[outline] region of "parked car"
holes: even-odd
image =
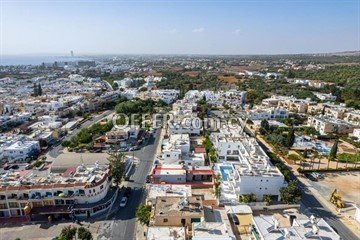
[[[126,147],[123,147],[118,150],[120,152],[126,152],[130,149]]]
[[[138,146],[132,146],[134,147],[130,147],[129,150],[130,151],[135,151],[140,149],[140,147]]]
[[[127,203],[128,199],[127,197],[122,197],[120,204],[120,207],[125,207]]]
[[[130,197],[132,189],[130,188],[132,187],[127,187],[125,190],[124,196],[125,195],[126,197]]]
[[[230,218],[232,221],[234,225],[239,225],[240,224],[239,221],[238,216],[237,218],[236,214],[230,214]]]
[[[151,181],[151,176],[149,175],[147,175],[146,179],[146,183],[150,183]]]
[[[312,175],[318,179],[324,179],[324,175],[320,173],[316,172],[313,172]]]
[[[309,180],[314,181],[318,181],[318,179],[311,173],[305,173],[305,175]]]
[[[3,168],[5,170],[9,170],[10,169],[10,165],[9,164],[5,164]]]
[[[19,169],[19,165],[15,164],[10,167],[12,169]]]
[[[25,167],[25,170],[28,170],[32,168],[32,165],[31,164],[27,164]]]

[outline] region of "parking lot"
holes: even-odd
[[[330,199],[330,197],[335,188],[339,191],[340,195],[344,201],[353,202],[360,205],[360,172],[340,172],[336,173],[324,173],[324,179],[320,179],[318,182],[310,181],[312,186],[322,195],[327,199]]]

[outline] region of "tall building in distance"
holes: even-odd
[[[71,57],[74,57],[74,53],[72,49],[70,52]]]

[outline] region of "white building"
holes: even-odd
[[[220,200],[225,203],[227,202],[231,203],[236,202],[239,196],[245,194],[255,194],[258,201],[262,201],[265,195],[271,195],[274,200],[280,200],[280,188],[287,185],[284,177],[277,167],[272,165],[269,158],[257,142],[255,138],[248,137],[241,133],[239,129],[227,129],[221,131],[220,134],[212,134],[210,137],[217,152],[219,159],[224,162],[215,164],[215,171],[221,175],[222,179],[222,190]]]
[[[289,117],[289,113],[287,109],[275,107],[267,108],[261,107],[263,108],[259,107],[254,109],[248,110],[248,113],[249,119],[254,120],[262,120],[266,119],[267,120],[280,118],[281,119],[287,118]]]
[[[4,157],[8,159],[10,161],[23,161],[28,157],[32,157],[37,155],[40,151],[40,146],[38,141],[17,141],[4,149]]]
[[[323,135],[330,134],[347,134],[352,133],[355,128],[355,126],[348,123],[342,120],[330,118],[325,116],[309,116],[308,119],[308,126],[314,127],[319,133]]]
[[[162,159],[165,164],[179,164],[181,163],[186,165],[199,166],[205,166],[205,155],[202,153],[198,153],[190,152],[190,141],[189,134],[174,134],[170,136],[168,141],[163,144]]]
[[[339,235],[335,232],[327,222],[323,218],[318,219],[313,216],[309,218],[296,215],[292,215],[288,214],[284,215],[278,214],[274,214],[272,215],[262,215],[253,217],[253,224],[252,233],[255,238],[263,240],[280,239],[298,240],[299,239],[318,239],[339,240],[341,239]]]
[[[83,165],[76,167],[71,167],[61,174],[50,173],[46,176],[39,176],[32,171],[26,172],[20,179],[18,178],[19,172],[7,173],[0,178],[0,217],[4,217],[25,216],[24,210],[27,205],[32,215],[49,215],[70,216],[71,214],[69,207],[74,206],[74,216],[87,218],[107,211],[109,207],[116,197],[116,189],[110,189],[112,183],[109,177],[107,166],[99,166],[97,163],[90,167],[86,167]]]
[[[334,101],[336,100],[336,96],[332,95],[331,93],[329,94],[321,93],[317,92],[313,92],[314,95],[319,99],[323,101]]]
[[[360,126],[360,110],[355,110],[353,111],[352,111],[345,113],[345,117],[344,120],[349,123],[357,126]]]
[[[152,226],[147,228],[146,240],[151,240],[167,239],[176,240],[186,240],[186,234],[185,227],[177,227],[171,226],[173,227],[163,226]]]
[[[203,221],[201,222],[194,222],[192,225],[192,240],[236,240],[235,236],[232,231],[231,227],[229,226],[224,222],[207,222]]]

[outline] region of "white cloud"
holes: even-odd
[[[169,33],[173,34],[177,33],[177,29],[176,28],[172,28],[174,29],[169,30]]]
[[[201,27],[199,28],[193,29],[192,32],[195,33],[201,33],[205,31],[205,28]]]
[[[241,32],[241,30],[239,29],[235,29],[232,33],[236,35],[239,35]]]

